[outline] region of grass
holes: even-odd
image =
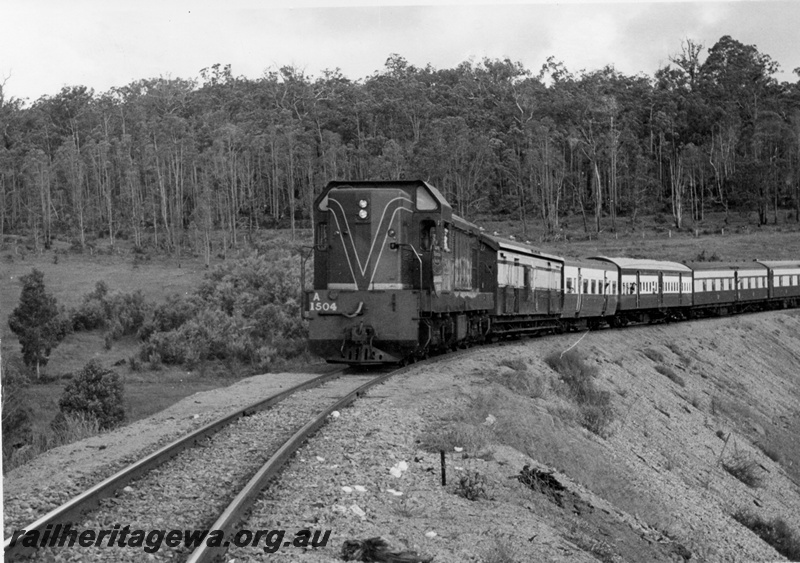
[[[597,367],[588,365],[576,348],[563,353],[555,352],[550,353],[544,360],[549,367],[559,374],[565,387],[565,394],[575,401],[581,413],[581,424],[589,430],[598,435],[604,435],[614,418],[609,392],[598,389],[594,381],[598,374]]]
[[[4,461],[4,470],[10,469],[23,464],[50,449],[77,441],[96,435],[100,432],[98,421],[90,415],[77,413],[65,415],[57,429],[35,435],[32,441],[21,448],[12,451]]]
[[[526,363],[520,359],[505,359],[497,364],[501,367],[509,368],[510,371],[506,370],[494,370],[489,373],[487,377],[490,381],[494,381],[516,393],[533,398],[540,398],[545,396],[547,391],[547,382],[544,376],[531,374]]]
[[[652,348],[647,348],[642,350],[642,354],[646,357],[652,361],[656,363],[660,363],[664,361],[664,355],[659,351]]]
[[[659,373],[669,378],[669,379],[682,387],[686,386],[685,380],[681,377],[675,373],[675,372],[671,367],[661,364],[656,365],[654,369]]]
[[[669,350],[679,358],[681,362],[685,367],[689,367],[693,363],[693,359],[689,356],[684,353],[676,343],[669,343],[666,345]]]
[[[772,546],[776,551],[791,561],[800,561],[800,538],[790,527],[786,521],[781,518],[775,518],[771,520],[765,520],[758,516],[746,511],[741,510],[731,515],[734,519],[752,531],[768,544]]]

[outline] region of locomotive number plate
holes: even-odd
[[[309,303],[309,311],[337,311],[337,303],[330,303],[326,301],[322,301],[318,293],[315,293]]]

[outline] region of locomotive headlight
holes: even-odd
[[[364,219],[366,219],[368,215],[368,211],[367,213],[366,209],[360,209],[358,213],[358,217],[363,220]]]
[[[367,201],[362,199],[362,200],[359,201],[359,207],[362,209],[366,209],[367,205],[368,207],[368,203]]]

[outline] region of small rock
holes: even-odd
[[[429,531],[425,533],[425,536],[431,539],[436,537],[437,535],[438,534],[434,531]]]
[[[353,488],[352,488],[348,486],[343,486],[342,485],[341,490],[348,494],[353,492]]]
[[[366,519],[366,512],[362,509],[356,504],[354,504],[349,507],[351,511],[362,519]]]
[[[126,493],[131,493],[134,491],[133,487],[129,486],[127,486],[123,488],[123,491]]]
[[[360,485],[356,485],[355,487],[354,485],[354,489],[359,492],[366,492],[366,488],[365,487]]]

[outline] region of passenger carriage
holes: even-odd
[[[618,320],[622,322],[654,320],[667,317],[681,317],[692,304],[691,271],[687,266],[674,262],[626,258],[592,257],[591,260],[604,261],[612,264],[618,268]]]
[[[562,319],[581,319],[594,318],[599,319],[616,314],[618,295],[618,271],[616,266],[609,262],[593,261],[587,260],[583,261],[567,259],[564,264],[563,297]]]
[[[718,314],[724,314],[731,310],[735,311],[747,309],[751,303],[765,301],[768,296],[768,269],[763,265],[756,262],[702,262],[686,264],[693,270],[693,286],[695,314],[711,313]]]
[[[768,277],[767,282],[769,293],[769,298],[785,301],[787,305],[791,304],[795,307],[800,297],[800,261],[759,261],[757,262],[768,269]]]

